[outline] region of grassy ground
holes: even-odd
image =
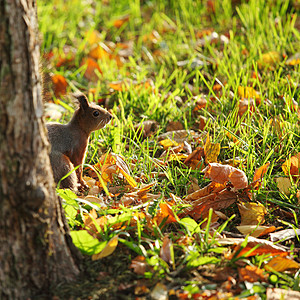
[[[106,128],[92,135],[85,163],[93,166],[98,163],[101,175],[97,176],[86,169],[91,185],[90,197],[59,191],[64,199],[73,239],[82,251],[91,255],[105,252],[103,259],[86,260],[86,274],[79,285],[63,286],[54,292],[63,299],[74,295],[82,299],[118,299],[140,297],[159,299],[228,299],[234,297],[253,297],[265,299],[267,291],[274,287],[299,291],[299,235],[275,244],[267,233],[252,245],[247,233],[237,230],[240,224],[247,226],[250,235],[263,224],[269,230],[299,229],[299,213],[300,193],[298,187],[300,138],[299,118],[300,36],[299,1],[264,1],[260,0],[238,1],[137,1],[80,1],[38,0],[38,12],[42,43],[41,47],[45,68],[51,77],[47,113],[48,119],[65,122],[71,118],[74,106],[66,94],[78,90],[87,94],[90,100],[105,106],[116,118]],[[230,176],[224,180],[202,172],[205,167],[214,162],[235,166],[242,178],[244,173],[250,184],[239,189]],[[222,193],[216,190],[216,185],[207,193],[190,201],[188,196],[212,182],[224,184]],[[277,264],[292,265],[286,268],[266,267],[274,258],[281,259]],[[86,236],[89,219],[96,241]],[[100,157],[106,157],[106,166],[111,167],[111,171],[106,170]],[[264,166],[263,178],[254,172]],[[116,159],[127,164],[129,168],[118,165]],[[170,132],[169,139],[162,135]],[[193,158],[188,155],[195,150]],[[143,189],[146,184],[154,186]]]

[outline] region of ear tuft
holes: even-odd
[[[88,107],[89,107],[89,103],[87,98],[84,94],[80,92],[75,92],[77,93],[73,93],[72,96],[76,99],[79,104],[80,108],[85,109]]]

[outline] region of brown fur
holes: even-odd
[[[82,164],[83,164],[88,143],[91,132],[95,131],[104,127],[112,119],[112,115],[107,111],[99,106],[89,103],[85,95],[81,94],[77,94],[75,97],[79,103],[79,107],[75,112],[70,122],[64,125],[56,123],[50,123],[46,125],[47,127],[51,147],[50,160],[54,176],[55,183],[58,183],[60,179],[76,167],[79,166],[76,170],[76,175],[74,171],[66,178],[61,183],[60,187],[72,189],[76,191],[79,185],[80,189],[85,189],[87,187],[82,177]]]

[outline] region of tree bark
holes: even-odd
[[[79,273],[77,262],[60,202],[55,193],[53,177],[49,159],[49,145],[42,117],[43,113],[41,86],[41,80],[39,72],[39,47],[37,27],[36,7],[34,0],[0,0],[0,299],[25,299],[37,297],[42,293],[47,295],[51,295],[51,287],[60,282],[74,280]]]

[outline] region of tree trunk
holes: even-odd
[[[51,287],[60,282],[74,280],[79,273],[77,262],[60,202],[55,193],[53,177],[48,155],[49,145],[42,117],[43,113],[39,67],[39,47],[37,27],[36,8],[34,0],[0,0],[0,299],[23,299],[34,298],[41,294],[50,295]]]

